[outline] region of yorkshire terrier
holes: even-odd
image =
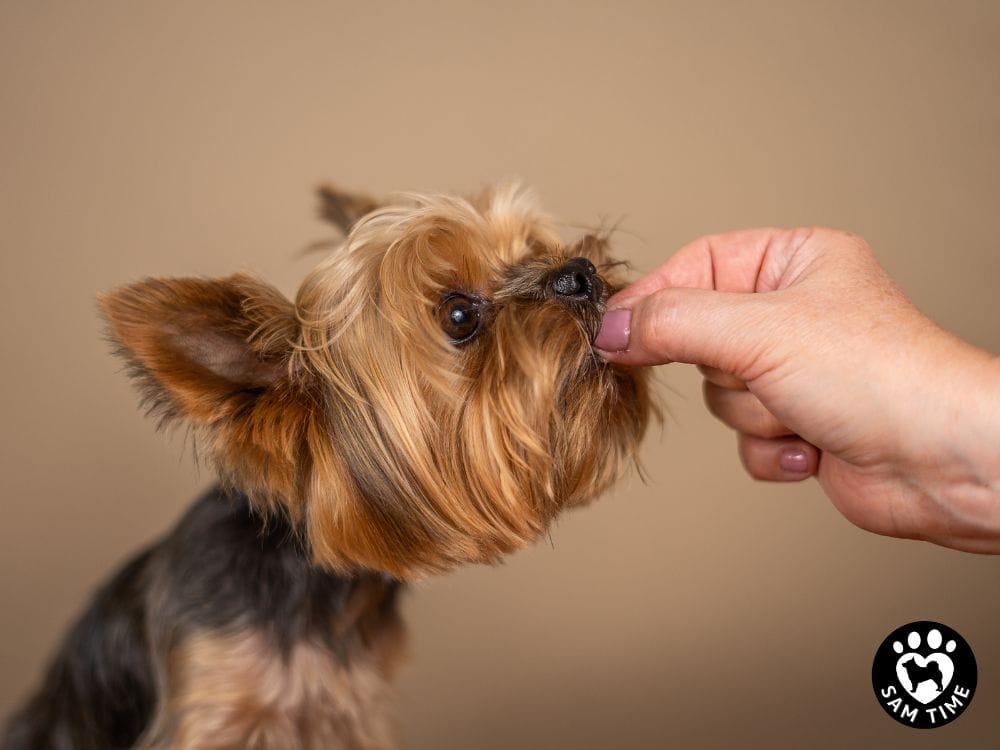
[[[473,562],[490,563],[540,537],[562,509],[587,503],[605,490],[632,460],[654,409],[644,371],[608,364],[592,351],[606,299],[621,283],[604,233],[565,244],[528,190],[506,184],[469,199],[439,195],[408,195],[381,203],[332,188],[321,189],[322,212],[347,238],[307,276],[293,303],[273,287],[246,274],[220,278],[147,279],[100,296],[109,335],[141,389],[145,406],[164,424],[182,421],[194,426],[198,447],[217,469],[221,483],[192,505],[171,533],[136,556],[100,589],[66,638],[38,691],[12,721],[2,746],[5,750],[213,749],[319,750],[392,747],[387,689],[404,640],[396,603],[403,582]]]

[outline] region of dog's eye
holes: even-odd
[[[452,293],[445,296],[438,309],[438,316],[441,327],[453,344],[460,344],[468,342],[478,334],[482,324],[484,303],[481,299],[460,293]]]

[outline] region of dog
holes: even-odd
[[[632,462],[649,421],[658,415],[644,371],[607,364],[592,351],[606,300],[621,284],[606,233],[589,233],[571,245],[564,242],[529,190],[505,183],[471,198],[413,194],[380,201],[327,186],[321,190],[322,212],[346,237],[306,278],[293,301],[255,277],[149,279],[103,294],[99,300],[110,338],[158,424],[193,426],[198,449],[215,467],[220,483],[192,505],[173,530],[129,561],[98,592],[66,637],[37,692],[12,720],[2,746],[5,750],[230,749],[320,750],[392,747],[390,684],[405,638],[396,603],[404,583],[470,563],[491,563],[539,538],[563,509],[584,505],[602,493]]]
[[[936,662],[932,660],[927,662],[924,666],[920,666],[916,663],[915,658],[911,656],[909,660],[902,662],[901,665],[904,669],[911,684],[911,690],[915,692],[920,684],[926,681],[931,681],[937,688],[939,692],[944,691],[943,676],[940,667]]]

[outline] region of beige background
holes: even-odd
[[[700,233],[744,226],[819,223],[852,229],[868,238],[894,277],[928,315],[980,346],[1000,352],[1000,5],[990,2],[401,4],[369,3],[0,3],[0,203],[3,351],[0,564],[0,708],[6,711],[33,683],[58,637],[94,585],[130,552],[165,530],[210,477],[196,472],[180,437],[156,435],[100,336],[93,299],[99,290],[146,275],[221,274],[243,268],[258,271],[291,293],[312,262],[295,256],[306,243],[329,235],[314,216],[311,187],[324,177],[377,192],[404,189],[466,190],[514,174],[537,186],[551,211],[572,223],[626,216],[617,251],[645,270]],[[732,436],[703,411],[694,369],[675,365],[660,373],[672,417],[645,449],[652,482],[627,484],[595,507],[566,517],[546,543],[495,569],[470,569],[422,584],[406,599],[413,655],[401,679],[399,709],[405,748],[894,747],[982,748],[1000,736],[1000,560],[868,535],[841,519],[812,483],[787,487],[753,483],[740,471]],[[980,688],[970,711],[948,728],[921,734],[883,716],[869,686],[872,653],[891,628],[920,617],[945,621],[967,636],[980,660]]]

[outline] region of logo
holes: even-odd
[[[934,728],[950,723],[966,710],[974,696],[978,675],[976,662],[970,646],[956,631],[937,622],[917,621],[896,629],[882,643],[875,654],[872,670],[872,683],[879,703],[888,714],[904,725],[920,728]]]

